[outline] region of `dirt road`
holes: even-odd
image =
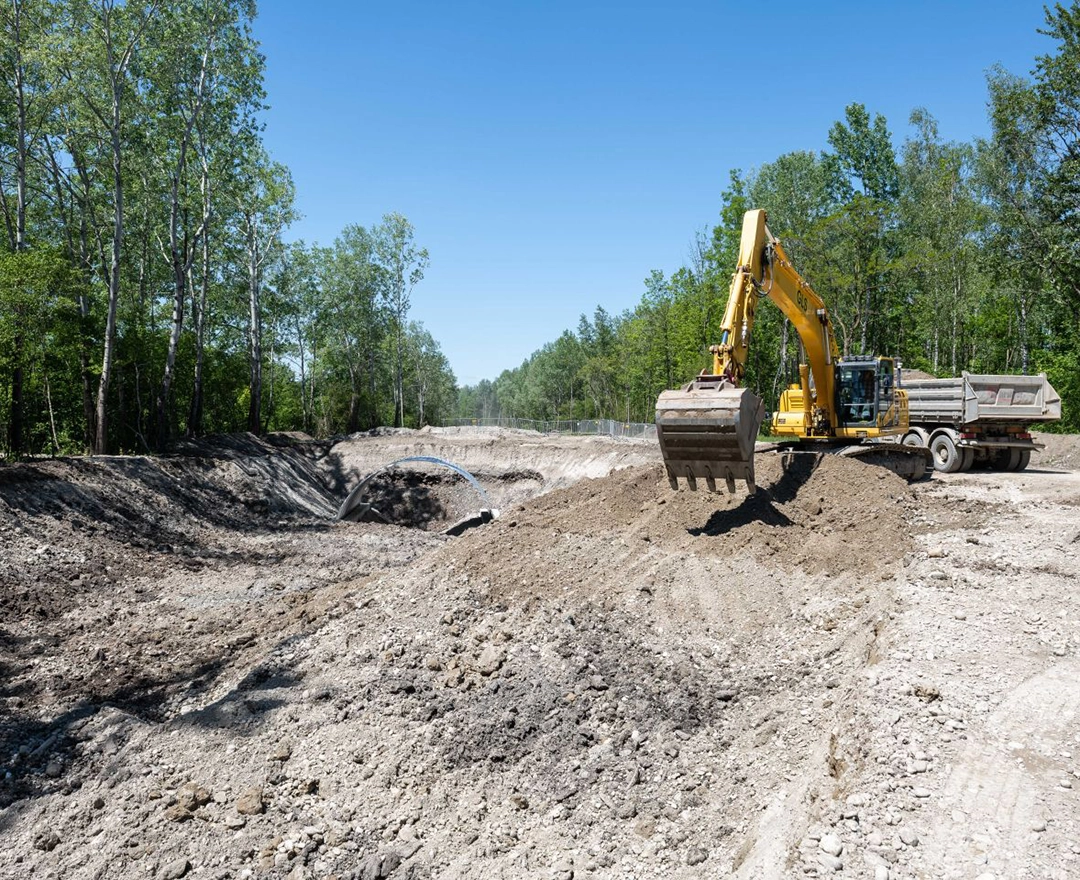
[[[577,878],[849,876],[883,878],[1071,877],[1079,875],[1080,611],[1074,585],[1080,564],[1080,440],[1053,437],[1027,472],[949,475],[913,486],[853,459],[759,457],[757,497],[669,491],[653,443],[448,430],[362,435],[334,445],[293,438],[219,438],[167,459],[92,459],[0,466],[0,674],[0,877]],[[333,512],[358,477],[410,454],[444,457],[473,472],[501,511],[499,520],[451,539],[439,530],[470,507],[470,489],[437,468],[412,481],[382,483],[376,503],[403,524],[333,522]]]

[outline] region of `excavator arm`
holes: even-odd
[[[744,215],[738,264],[732,279],[719,344],[712,346],[713,373],[704,373],[679,391],[663,391],[657,402],[656,425],[669,480],[674,488],[682,476],[693,490],[699,477],[705,479],[710,490],[715,489],[715,480],[722,477],[733,492],[736,479],[744,479],[750,492],[754,491],[753,455],[756,438],[764,413],[763,401],[743,386],[758,301],[763,295],[774,301],[796,329],[806,354],[806,363],[800,366],[805,437],[829,437],[836,428],[834,364],[838,354],[824,302],[792,267],[779,241],[769,233],[764,210],[751,210]]]

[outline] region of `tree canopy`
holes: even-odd
[[[452,408],[454,377],[433,336],[409,318],[412,292],[429,260],[407,219],[391,211],[370,227],[350,226],[331,247],[284,244],[287,229],[297,216],[292,174],[269,155],[262,141],[264,59],[253,34],[254,0],[12,0],[0,9],[4,38],[0,53],[0,451],[13,454],[66,451],[161,450],[177,437],[215,431],[297,429],[331,433],[391,423],[416,425],[443,418]]]

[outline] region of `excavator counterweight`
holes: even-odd
[[[678,478],[684,478],[690,489],[697,490],[697,479],[704,479],[709,490],[716,491],[716,480],[724,481],[729,492],[735,492],[735,480],[744,480],[750,493],[755,491],[754,468],[754,452],[757,435],[764,415],[764,402],[749,389],[735,387],[720,376],[701,376],[679,391],[663,391],[657,400],[656,415],[657,433],[669,481],[673,489],[678,488]]]

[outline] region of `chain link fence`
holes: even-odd
[[[454,419],[445,421],[443,426],[468,427],[499,427],[516,429],[533,430],[542,433],[555,433],[622,437],[655,440],[657,436],[655,424],[641,423],[629,423],[610,419],[588,420],[541,420],[506,418],[495,418],[491,419]]]

